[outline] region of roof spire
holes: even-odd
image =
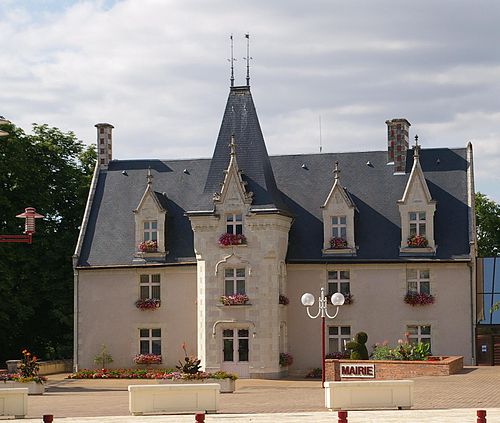
[[[419,158],[419,154],[420,146],[418,143],[418,135],[415,135],[414,155],[414,158],[417,159]]]
[[[339,163],[337,160],[335,163],[334,171],[333,169],[334,177],[334,179],[337,180],[340,178],[340,174]]]
[[[148,167],[148,170],[146,178],[147,180],[147,184],[150,185],[152,184],[152,181],[153,177],[151,173],[151,167]]]
[[[234,134],[232,134],[230,139],[230,143],[229,145],[230,149],[230,153],[231,157],[235,157],[236,155],[236,146]]]
[[[250,36],[248,32],[247,34],[246,32],[245,37],[247,40],[247,54],[244,60],[246,60],[247,64],[246,83],[247,86],[250,86],[250,60],[254,58],[250,57],[249,50],[249,42]]]
[[[231,58],[226,60],[228,60],[230,62],[231,66],[230,65],[231,70],[230,85],[232,88],[234,85],[234,62],[236,59],[234,58],[233,49],[233,35],[231,32],[230,39],[230,44]]]

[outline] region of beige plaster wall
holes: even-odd
[[[160,268],[139,268],[79,271],[78,300],[78,368],[94,368],[93,358],[99,352],[101,344],[105,344],[114,361],[110,367],[133,367],[132,357],[139,352],[139,328],[162,328],[162,367],[175,367],[179,359],[183,358],[182,343],[186,342],[189,354],[196,354],[196,266],[177,266]],[[139,298],[139,276],[146,273],[161,275],[161,307],[153,311],[136,309],[134,302]]]
[[[404,336],[406,325],[415,324],[431,324],[432,353],[436,355],[463,355],[465,364],[471,364],[472,356],[470,285],[470,273],[466,263],[454,264],[418,264],[412,265],[398,264],[376,265],[287,265],[289,302],[288,309],[288,338],[291,354],[295,357],[290,372],[304,372],[314,367],[320,367],[321,359],[321,322],[319,318],[314,320],[309,318],[300,302],[301,295],[306,292],[311,292],[317,299],[321,286],[327,287],[327,270],[350,270],[351,284],[351,292],[354,298],[353,304],[342,306],[336,320],[326,320],[326,325],[351,325],[351,335],[364,330],[368,335],[368,348],[371,353],[373,343],[386,341],[393,345]],[[412,306],[404,303],[403,298],[406,292],[406,268],[430,268],[431,292],[436,298],[435,304],[423,306]],[[334,307],[329,305],[329,312],[333,315]],[[311,312],[317,310],[317,301]],[[328,353],[328,335],[326,343]]]

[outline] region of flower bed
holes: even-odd
[[[432,304],[436,301],[433,295],[425,293],[412,292],[408,292],[405,296],[404,298],[404,302],[413,306],[419,305],[423,305]]]
[[[413,248],[424,248],[428,246],[428,240],[423,236],[418,235],[414,235],[414,236],[409,237],[407,241],[407,246]]]
[[[143,310],[153,310],[157,308],[159,308],[161,303],[159,299],[153,298],[150,298],[146,299],[140,299],[135,302],[135,306],[140,309]]]
[[[220,236],[218,241],[221,246],[239,245],[246,244],[246,237],[242,234],[235,234],[225,233]]]
[[[343,364],[374,364],[374,379],[362,379],[365,380],[397,380],[417,377],[422,376],[446,376],[460,372],[463,367],[463,356],[441,356],[439,357],[434,357],[421,361],[401,361],[379,360],[325,360],[326,381],[339,381],[344,380],[340,375],[340,366]]]
[[[151,253],[157,252],[158,246],[157,241],[142,241],[138,246],[138,248],[140,252]]]
[[[345,238],[337,237],[332,237],[330,240],[330,247],[333,249],[344,249],[348,247],[348,244],[346,239]]]
[[[232,305],[243,305],[248,303],[249,299],[247,295],[245,294],[233,294],[235,295],[221,296],[220,299],[220,303],[227,306]]]

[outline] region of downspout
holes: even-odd
[[[469,266],[470,273],[471,317],[471,347],[472,365],[476,365],[475,337],[476,329],[476,323],[477,280],[477,239],[476,224],[475,201],[474,173],[473,164],[473,149],[472,144],[470,141],[467,145],[467,160],[468,164],[467,173],[467,188],[469,212],[469,234],[470,256],[471,260]]]
[[[79,368],[78,358],[79,359],[78,349],[79,341],[78,335],[79,331],[78,321],[79,317],[79,275],[78,264],[82,246],[87,227],[93,200],[95,193],[100,170],[100,166],[97,160],[95,166],[88,197],[78,238],[74,254],[72,257],[73,268],[74,272],[74,289],[73,330],[74,334],[73,339],[73,370],[75,373]]]

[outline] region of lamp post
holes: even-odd
[[[307,313],[310,318],[314,319],[321,317],[322,322],[321,329],[322,351],[322,387],[324,387],[325,377],[325,316],[333,320],[338,314],[340,306],[344,304],[345,298],[340,292],[334,293],[331,297],[331,302],[336,308],[336,313],[332,316],[329,315],[327,309],[327,298],[324,293],[324,289],[322,286],[318,305],[319,305],[318,313],[314,315],[311,314],[309,308],[314,305],[315,299],[313,295],[309,293],[302,294],[301,301],[306,308]]]
[[[34,207],[29,207],[25,208],[25,212],[18,215],[16,217],[25,219],[25,230],[23,235],[0,235],[0,243],[13,243],[11,242],[20,243],[25,243],[32,244],[32,234],[35,233],[35,219],[39,218],[43,218],[44,216],[37,213]]]

